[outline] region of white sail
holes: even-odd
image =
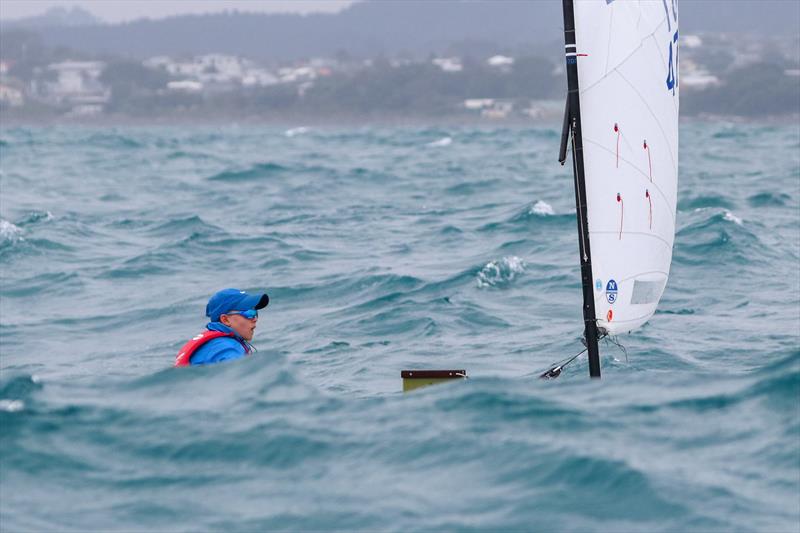
[[[654,313],[668,280],[675,230],[678,165],[678,133],[679,93],[677,76],[678,54],[678,23],[677,0],[575,0],[574,4],[578,74],[588,222],[597,324],[599,329],[615,335],[643,325]]]

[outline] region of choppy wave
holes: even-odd
[[[2,133],[3,202],[0,206],[0,484],[0,522],[5,530],[362,530],[791,531],[800,523],[800,470],[796,444],[800,438],[800,303],[800,199],[796,128],[682,123],[681,174],[675,248],[669,282],[655,317],[638,331],[601,346],[604,380],[589,382],[584,357],[567,366],[558,381],[535,379],[546,367],[581,351],[582,312],[572,179],[555,161],[561,125],[536,128],[487,127],[331,128],[309,126],[306,131],[264,128],[5,129]],[[230,286],[270,292],[271,304],[259,317],[253,357],[216,367],[171,369],[178,348],[203,326],[206,300],[213,291]],[[470,379],[402,395],[399,371],[412,368],[465,368]],[[425,146],[444,139],[458,139],[441,150]]]
[[[555,213],[551,205],[539,199],[536,203],[531,206],[529,213],[536,215],[547,216],[554,215]]]
[[[774,252],[767,247],[759,236],[752,231],[739,216],[726,209],[698,209],[683,219],[689,222],[678,229],[676,240],[681,239],[681,245],[675,247],[675,257],[677,261],[690,260],[697,265],[710,260],[736,261],[739,266],[762,262],[765,257],[773,256]]]
[[[98,132],[89,134],[86,138],[77,138],[78,143],[102,147],[114,150],[127,149],[134,149],[143,148],[145,145],[141,140],[136,138],[134,135],[111,131],[106,132]]]
[[[507,284],[514,280],[520,274],[525,271],[525,263],[521,258],[514,256],[504,257],[500,260],[493,260],[486,264],[477,274],[477,282],[479,287],[494,287]]]
[[[731,212],[729,211],[725,211],[723,217],[724,220],[729,221],[741,226],[743,223],[742,219],[737,216]]]
[[[684,211],[694,209],[712,208],[716,207],[728,209],[732,209],[734,206],[732,200],[721,195],[717,194],[709,194],[698,196],[690,197],[683,200],[679,200],[678,209]]]
[[[212,175],[208,179],[214,181],[226,181],[230,182],[243,181],[255,179],[263,179],[278,173],[285,172],[288,168],[276,163],[268,162],[256,164],[244,170],[228,170]]]
[[[285,131],[285,135],[288,137],[294,137],[300,135],[307,134],[310,130],[310,128],[306,127],[294,127],[296,128],[292,128]]]
[[[443,147],[448,146],[452,144],[452,138],[448,136],[447,137],[443,137],[437,140],[427,143],[427,146],[432,147]]]
[[[17,226],[24,226],[38,223],[43,222],[48,222],[54,220],[54,215],[49,211],[32,211],[26,216],[17,222]]]
[[[777,207],[784,206],[791,201],[791,197],[789,194],[777,192],[762,192],[748,197],[748,203],[753,207]]]
[[[0,219],[0,242],[2,245],[15,243],[23,239],[21,229],[16,225],[6,220]]]
[[[800,437],[800,428],[791,415],[800,384],[797,352],[756,373],[709,383],[708,375],[645,385],[632,378],[611,382],[623,394],[601,410],[595,402],[608,394],[595,387],[482,378],[427,390],[402,398],[350,398],[321,393],[298,377],[280,356],[268,355],[214,369],[166,370],[130,382],[88,386],[55,385],[22,376],[0,384],[7,409],[0,410],[8,452],[1,461],[23,476],[47,469],[51,480],[81,476],[83,483],[73,489],[74,498],[102,489],[105,506],[145,508],[156,499],[164,512],[146,518],[138,511],[121,520],[144,520],[161,529],[180,516],[183,526],[203,529],[224,522],[234,527],[326,528],[329,519],[345,520],[346,508],[383,500],[381,513],[361,516],[351,527],[370,529],[384,518],[403,529],[430,519],[404,511],[416,501],[441,511],[432,522],[444,528],[501,526],[514,529],[536,520],[555,528],[596,528],[592,521],[617,524],[623,530],[728,529],[749,519],[769,529],[790,525],[794,519],[792,485],[793,451],[770,446],[758,432],[768,421],[741,417],[740,412],[766,402],[777,421],[789,422],[778,431],[787,439]],[[69,509],[71,496],[43,497],[54,512],[39,516],[47,528],[106,528],[121,518],[98,508],[76,513]],[[734,438],[751,488],[760,491],[757,499],[727,481],[732,474],[724,460],[699,457],[704,449],[719,453],[730,445]],[[343,515],[315,511],[294,516],[286,514],[286,506],[310,491],[323,500],[334,489]],[[201,499],[221,483],[228,487],[204,513],[185,513],[183,499],[169,496],[178,485],[185,497]],[[20,512],[4,514],[10,523],[21,525],[38,513],[16,492],[8,497]],[[505,507],[503,516],[473,502],[483,500],[487,482],[500,493],[491,497]],[[272,504],[247,508],[248,525],[241,526],[241,494]],[[764,478],[765,464],[775,461],[790,471]],[[589,500],[600,506],[589,517],[571,510]],[[604,436],[587,451],[584,440],[598,431]],[[89,400],[95,387],[107,398],[101,402]],[[82,455],[82,448],[100,453],[100,461]],[[342,486],[338,475],[361,472]],[[374,478],[392,478],[392,483],[373,485]],[[114,450],[119,462],[105,457],[105,450]],[[697,477],[698,472],[716,472],[716,476]],[[30,435],[37,426],[48,431]]]

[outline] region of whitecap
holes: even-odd
[[[19,227],[12,223],[4,219],[0,219],[0,241],[7,242],[16,242],[24,239],[21,237],[22,231]]]
[[[449,146],[452,142],[452,138],[448,136],[428,143],[427,146],[432,147],[440,147]]]
[[[738,217],[731,212],[726,210],[724,216],[724,220],[729,221],[741,226],[743,223],[742,219]]]
[[[520,258],[516,256],[507,256],[498,261],[491,261],[484,266],[477,274],[477,281],[478,287],[496,286],[505,284],[511,282],[519,274],[525,271],[525,262]]]
[[[529,214],[533,214],[537,215],[546,216],[555,215],[554,211],[551,205],[546,202],[539,200],[529,209]]]
[[[306,127],[294,127],[296,128],[292,128],[285,131],[285,135],[288,137],[292,137],[304,134],[308,132],[310,128]]]
[[[32,223],[53,221],[54,215],[49,211],[31,211],[27,217],[19,222],[20,225],[27,225]]]
[[[24,401],[18,400],[0,399],[0,411],[4,411],[10,413],[22,411],[25,407]]]

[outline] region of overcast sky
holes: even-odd
[[[104,21],[112,23],[123,22],[143,18],[161,18],[174,15],[210,13],[231,10],[272,13],[285,12],[303,13],[318,12],[335,12],[353,3],[355,0],[150,0],[146,1],[138,0],[0,0],[0,19],[16,19],[41,14],[53,7],[66,7],[78,6]]]

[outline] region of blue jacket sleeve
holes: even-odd
[[[192,356],[190,362],[191,365],[211,364],[240,358],[246,355],[245,350],[241,343],[234,339],[229,338],[218,338],[210,340],[198,349]]]

